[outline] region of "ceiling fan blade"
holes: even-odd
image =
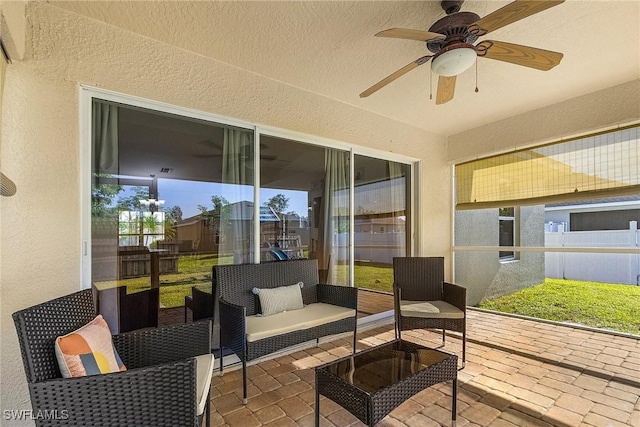
[[[396,38],[421,41],[426,41],[434,39],[442,39],[446,38],[445,35],[437,33],[427,31],[407,29],[401,28],[392,28],[387,30],[381,31],[374,36],[381,37]]]
[[[439,76],[438,85],[436,99],[436,105],[443,104],[452,100],[454,96],[456,80],[456,76],[447,77],[443,76]]]
[[[563,57],[562,53],[535,48],[522,45],[504,42],[487,40],[479,43],[476,47],[478,56],[501,61],[507,62],[540,70],[547,71],[558,65]]]
[[[363,92],[359,96],[362,98],[367,97],[380,89],[388,84],[412,70],[417,67],[427,62],[432,56],[428,55],[420,58],[412,62],[391,74],[379,82],[375,84]]]
[[[540,0],[536,1],[524,0],[516,0],[482,18],[469,26],[469,31],[480,36],[496,30],[510,24],[527,17],[563,3],[565,0]]]

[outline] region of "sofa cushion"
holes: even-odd
[[[279,313],[268,317],[256,316],[247,316],[246,321],[247,341],[251,342],[295,331],[295,330],[306,329],[341,320],[355,316],[355,310],[330,304],[322,303],[314,303],[297,310],[292,310]]]
[[[438,300],[433,301],[401,301],[401,316],[408,317],[440,318],[459,319],[464,318],[464,312],[458,308],[444,301]]]
[[[63,336],[57,337],[55,341],[55,353],[62,376],[66,378],[117,372],[127,370],[113,345],[110,329],[102,315],[98,315],[92,321],[75,331]]]
[[[284,311],[301,309],[303,306],[303,300],[301,290],[304,282],[299,282],[292,285],[273,288],[254,288],[253,293],[258,295],[262,312],[261,311],[262,316],[270,316]]]

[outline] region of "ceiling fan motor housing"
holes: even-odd
[[[433,39],[426,42],[427,47],[432,53],[437,53],[447,46],[460,43],[472,43],[477,40],[478,35],[470,33],[468,27],[479,20],[480,18],[477,14],[470,12],[459,12],[444,17],[437,21],[430,27],[428,31],[445,35],[446,39]]]

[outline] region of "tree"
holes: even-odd
[[[217,244],[219,243],[218,237],[220,236],[222,228],[230,222],[228,212],[230,208],[230,204],[228,200],[221,196],[214,195],[210,198],[214,209],[209,209],[203,205],[198,205],[200,216],[203,222],[204,227],[202,237],[203,241],[207,241],[206,235],[207,235],[214,239],[213,242]],[[209,229],[206,233],[205,229]]]
[[[121,210],[137,211],[142,210],[142,205],[139,200],[145,200],[149,198],[149,188],[146,186],[134,186],[130,189],[135,193],[133,195],[126,197],[122,197],[118,199],[117,204],[118,209]]]
[[[277,194],[269,199],[267,202],[263,203],[263,206],[271,207],[275,213],[279,215],[284,212],[288,208],[289,204],[289,198],[282,194]]]
[[[176,205],[168,208],[161,208],[161,211],[165,213],[164,226],[164,236],[165,240],[172,240],[176,237],[177,231],[175,226],[178,221],[182,220],[182,212],[181,207]]]
[[[122,191],[122,186],[113,184],[107,184],[99,183],[92,186],[91,207],[91,212],[93,217],[104,217],[109,211],[108,206],[112,203],[114,198]]]
[[[142,223],[143,229],[142,227],[143,236],[145,236],[144,245],[149,247],[151,237],[149,236],[158,234],[158,229],[161,227],[162,223],[152,212],[150,215],[143,216]]]
[[[166,221],[170,221],[172,223],[182,220],[183,213],[180,206],[175,206],[167,208],[161,209],[165,213],[166,217]]]

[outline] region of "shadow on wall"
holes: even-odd
[[[12,196],[16,193],[17,189],[15,183],[3,174],[0,171],[0,194],[7,197]]]

